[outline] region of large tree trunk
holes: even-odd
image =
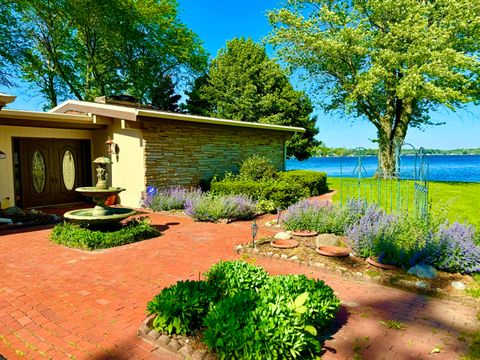
[[[382,133],[379,130],[378,134],[379,138],[379,154],[378,159],[379,163],[378,176],[383,177],[390,177],[394,176],[395,172],[396,163],[395,150],[395,145],[394,140],[389,138],[387,134]]]

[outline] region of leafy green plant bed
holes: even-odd
[[[209,349],[213,351],[222,359],[299,359],[314,358],[320,351],[319,333],[334,319],[340,304],[332,289],[322,281],[310,279],[303,275],[291,275],[269,276],[263,269],[241,261],[221,262],[213,265],[205,275],[206,281],[181,281],[174,285],[161,291],[147,306],[148,313],[155,316],[151,325],[158,332],[170,335],[197,335]]]
[[[159,236],[160,232],[155,228],[151,226],[148,217],[136,218],[114,227],[99,229],[91,229],[74,224],[68,223],[62,223],[55,226],[51,233],[50,237],[53,242],[70,247],[91,250],[109,248],[119,246],[152,238]]]

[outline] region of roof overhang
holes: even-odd
[[[200,116],[143,109],[123,106],[73,100],[68,100],[49,111],[49,113],[60,113],[73,112],[98,115],[108,118],[115,118],[127,121],[140,122],[146,119],[158,119],[159,121],[163,119],[188,122],[209,124],[225,126],[244,127],[249,128],[288,132],[291,133],[301,133],[305,132],[305,128],[267,124],[215,118]]]
[[[249,128],[270,130],[292,132],[297,133],[297,132],[301,133],[305,132],[305,129],[300,127],[295,127],[275,125],[269,124],[248,122],[242,121],[230,120],[208,117],[190,115],[173,113],[139,109],[137,111],[138,116],[142,117],[167,119],[172,120],[192,122],[226,126],[243,127]]]
[[[33,127],[52,128],[75,129],[98,129],[105,128],[107,125],[96,123],[95,121],[95,117],[90,115],[57,114],[41,112],[16,110],[0,110],[0,125],[4,125]]]

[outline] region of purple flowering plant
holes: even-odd
[[[335,206],[330,203],[331,202],[305,199],[298,202],[288,207],[286,213],[282,218],[284,226],[287,230],[305,230],[316,231],[320,233],[331,233],[339,235],[343,235],[347,227],[357,221],[365,211],[366,205],[363,201],[349,201],[346,206]]]
[[[185,213],[192,217],[197,221],[215,221],[220,219],[237,220],[244,220],[251,219],[255,216],[256,208],[256,202],[249,197],[242,195],[233,195],[217,196],[209,194],[205,194],[199,197],[188,199],[185,204]]]
[[[197,188],[188,189],[178,186],[159,190],[151,186],[147,187],[146,198],[143,205],[155,211],[183,210],[188,199],[193,201],[202,195],[202,191]]]
[[[456,222],[452,224],[446,223],[442,225],[436,234],[434,240],[436,245],[430,255],[425,260],[430,263],[439,270],[443,270],[449,272],[456,272],[466,274],[476,273],[480,272],[480,247],[475,242],[475,227],[471,225],[463,224]]]

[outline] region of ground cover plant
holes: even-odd
[[[99,229],[95,230],[75,224],[65,222],[55,226],[50,235],[51,240],[58,244],[70,247],[91,250],[108,248],[127,244],[160,236],[160,232],[155,228],[151,226],[148,218],[136,218],[122,224],[108,228]]]
[[[195,332],[202,332],[202,341],[222,359],[295,359],[314,358],[320,350],[319,334],[334,318],[340,304],[332,289],[322,281],[309,279],[304,275],[291,275],[269,276],[263,269],[241,261],[216,263],[205,275],[206,281],[181,281],[174,285],[161,291],[147,306],[147,312],[155,315],[152,326],[158,331],[170,334],[191,334]]]

